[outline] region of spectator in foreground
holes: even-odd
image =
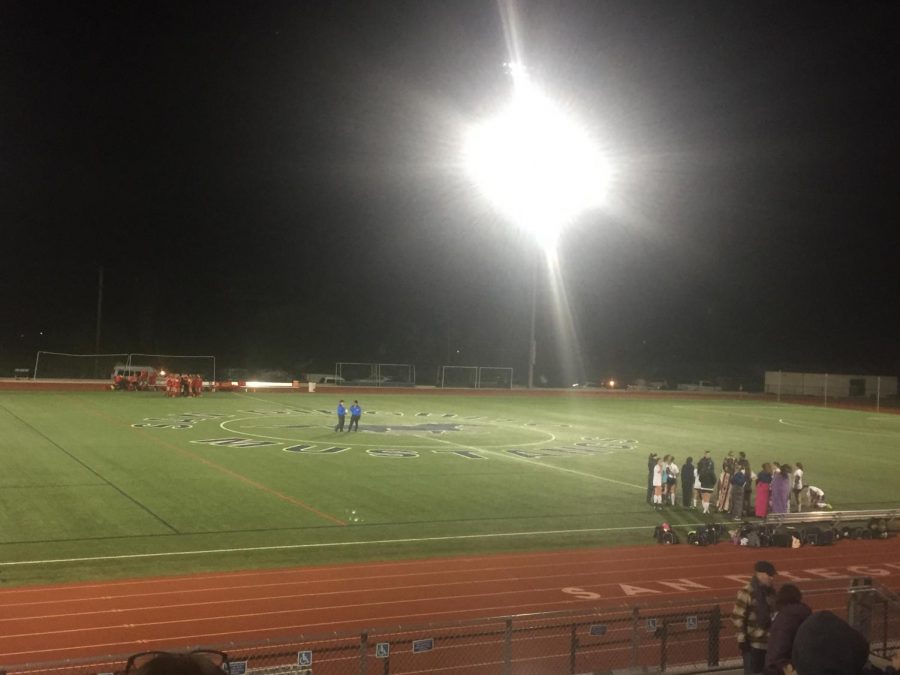
[[[771,619],[775,604],[775,594],[773,583],[776,570],[770,561],[758,561],[754,567],[754,574],[749,583],[738,592],[732,614],[732,621],[737,630],[737,641],[743,660],[744,673],[748,675],[763,673],[764,669]]]
[[[869,645],[864,636],[853,628],[845,621],[828,610],[814,613],[802,623],[796,633],[793,646],[791,659],[792,671],[800,675],[859,675],[863,672],[869,657]]]
[[[207,650],[197,650],[189,653],[147,652],[134,655],[128,659],[125,671],[126,675],[132,673],[139,675],[220,675],[227,670],[229,664],[227,655],[222,652]]]
[[[765,661],[765,675],[781,675],[784,666],[791,662],[792,650],[795,636],[801,624],[811,615],[812,611],[802,600],[802,594],[799,588],[793,584],[785,584],[778,589],[775,598],[776,613],[770,628]]]

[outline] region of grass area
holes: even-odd
[[[156,394],[110,392],[106,393],[1,393],[0,407],[0,583],[8,585],[427,556],[647,542],[660,517],[645,504],[647,453],[651,451],[698,459],[708,448],[718,465],[727,450],[745,450],[756,470],[763,461],[804,462],[808,481],[823,488],[836,509],[895,507],[895,469],[900,449],[900,416],[744,401],[639,400],[607,397],[421,396],[372,393],[360,400],[365,410],[359,434],[333,433],[335,395],[215,394],[196,399],[168,399]],[[670,507],[663,517],[678,526],[698,522],[697,513]]]

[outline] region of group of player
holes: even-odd
[[[198,374],[182,374],[170,373],[166,375],[165,386],[166,384],[165,393],[167,397],[198,397],[202,394],[203,384],[202,377]]]
[[[805,502],[814,510],[830,509],[823,490],[805,483],[803,463],[799,462],[794,466],[777,462],[764,462],[759,472],[752,471],[745,453],[740,452],[738,458],[730,451],[723,460],[721,473],[717,474],[708,450],[695,466],[691,456],[680,469],[673,455],[658,456],[652,452],[648,459],[647,501],[659,510],[665,505],[678,506],[677,486],[680,475],[682,490],[681,506],[688,508],[702,508],[703,513],[710,513],[710,509],[729,514],[734,520],[749,516],[765,517],[770,513],[787,513],[792,510],[801,511]],[[754,481],[756,488],[755,500],[753,496]]]
[[[155,389],[157,382],[157,375],[155,372],[139,371],[141,372],[125,375],[117,372],[113,377],[113,383],[110,389],[124,391],[142,391]]]

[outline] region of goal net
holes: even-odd
[[[336,383],[358,386],[413,386],[415,382],[415,367],[409,364],[353,363],[355,362],[338,362],[335,368],[335,377]]]
[[[33,374],[33,379],[97,379],[104,380],[110,378],[116,365],[127,362],[129,354],[73,354],[43,351],[39,351],[36,356]]]
[[[513,369],[506,367],[451,366],[442,366],[440,370],[439,386],[443,388],[491,388],[512,389]]]
[[[477,388],[478,384],[478,367],[474,366],[441,366],[440,386],[443,388]]]
[[[505,367],[479,367],[478,372],[478,388],[488,388],[511,389],[513,380],[513,369]]]

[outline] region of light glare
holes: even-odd
[[[522,76],[517,77],[514,102],[497,117],[471,130],[468,135],[464,152],[467,169],[478,186],[503,214],[519,226],[531,232],[546,250],[554,249],[561,229],[583,211],[601,205],[607,178],[607,167],[593,140],[585,130],[571,120]]]

